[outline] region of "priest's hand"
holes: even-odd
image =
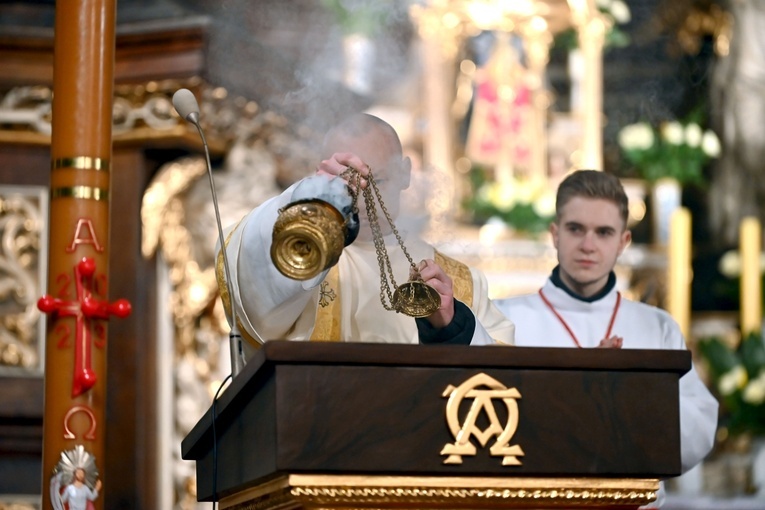
[[[441,302],[439,308],[432,314],[425,319],[434,327],[439,329],[447,326],[452,322],[455,313],[454,302],[453,284],[451,279],[435,261],[431,259],[427,259],[420,262],[418,269],[421,278],[424,283],[430,286],[438,292]]]
[[[368,165],[362,161],[360,157],[353,153],[335,153],[329,158],[321,161],[317,168],[316,173],[333,177],[342,175],[350,167],[358,171],[361,176],[360,184],[363,189],[367,186],[367,180],[364,178],[369,175],[370,169]],[[344,178],[347,180],[351,179],[350,173]]]
[[[600,348],[611,348],[618,349],[622,348],[623,342],[623,338],[615,335],[609,338],[601,340],[598,346]]]

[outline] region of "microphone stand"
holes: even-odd
[[[230,286],[232,282],[221,219],[219,211],[217,196],[212,174],[210,157],[208,145],[202,129],[199,122],[199,116],[197,112],[188,113],[187,119],[197,128],[203,144],[206,160],[207,170],[213,201],[219,238],[221,245],[221,252],[223,259],[225,275],[229,290],[229,299],[231,314],[231,328],[229,336],[229,343],[232,374],[232,381],[241,371],[244,364],[242,343],[242,339],[238,325],[235,303],[233,293]]]

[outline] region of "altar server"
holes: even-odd
[[[537,293],[494,301],[516,327],[515,345],[574,348],[686,349],[685,340],[677,324],[667,312],[658,308],[624,298],[617,289],[614,267],[619,256],[631,241],[631,232],[627,229],[628,199],[618,178],[601,171],[584,170],[571,173],[559,186],[556,199],[556,218],[550,227],[553,242],[557,252],[558,264],[542,288]],[[679,380],[680,402],[681,458],[683,473],[703,460],[713,446],[717,424],[718,404],[693,368]],[[662,490],[657,501],[647,508],[660,508],[663,498]]]

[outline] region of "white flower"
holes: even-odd
[[[545,188],[545,183],[538,179],[517,179],[515,186],[515,191],[518,201],[523,204],[533,204],[537,198],[542,193]]]
[[[641,121],[640,123],[632,124],[625,127],[620,131],[618,137],[620,146],[627,150],[648,150],[654,143],[654,135],[653,130],[649,124]]]
[[[545,193],[538,199],[534,202],[533,207],[534,212],[539,216],[545,218],[554,216],[556,211],[556,195],[551,191],[546,193]]]
[[[735,392],[736,390],[745,386],[747,382],[747,375],[746,371],[742,365],[737,365],[722,376],[718,382],[718,389],[723,396],[728,396]]]
[[[663,123],[661,127],[661,132],[662,136],[665,140],[671,144],[675,145],[679,145],[683,143],[684,137],[684,131],[683,127],[680,123],[676,121]]]
[[[628,23],[631,19],[631,14],[627,4],[620,0],[614,0],[611,5],[609,10],[611,14],[617,23],[622,24]]]
[[[692,123],[685,126],[685,141],[688,146],[693,147],[697,147],[701,144],[702,138],[702,129],[698,124]]]
[[[723,255],[718,263],[718,268],[721,274],[729,278],[739,277],[741,273],[741,258],[739,252],[736,250],[730,250]],[[765,273],[765,252],[760,254],[760,269],[761,273]]]
[[[492,192],[492,188],[495,185],[484,184],[478,189],[476,193],[477,199],[481,202],[487,203],[491,203]]]
[[[721,149],[720,142],[716,134],[712,130],[707,130],[703,135],[701,143],[702,150],[709,156],[714,158],[719,156]]]
[[[753,405],[759,405],[765,402],[765,370],[759,374],[759,376],[751,381],[745,388],[742,395],[742,399],[746,402]]]
[[[729,278],[739,277],[741,270],[741,258],[737,250],[729,250],[719,259],[718,268],[721,274]]]
[[[507,211],[512,209],[517,202],[517,193],[513,183],[502,184],[494,182],[488,187],[486,196],[488,200],[488,202],[501,210]]]

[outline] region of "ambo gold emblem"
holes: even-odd
[[[492,437],[496,435],[496,440],[489,451],[492,456],[503,456],[502,465],[521,465],[517,457],[525,454],[519,445],[508,445],[517,428],[519,417],[517,401],[521,396],[516,388],[508,388],[498,381],[482,372],[470,378],[457,387],[449,385],[441,396],[449,398],[446,407],[446,419],[450,430],[455,440],[454,443],[447,443],[441,451],[441,455],[448,455],[443,464],[462,464],[464,455],[475,455],[477,451],[476,447],[470,440],[473,435],[484,448]],[[507,422],[502,426],[494,406],[494,399],[502,399],[507,409]],[[464,398],[474,399],[464,420],[460,424],[459,413],[460,406]],[[490,424],[483,430],[478,428],[477,421],[483,410]]]

